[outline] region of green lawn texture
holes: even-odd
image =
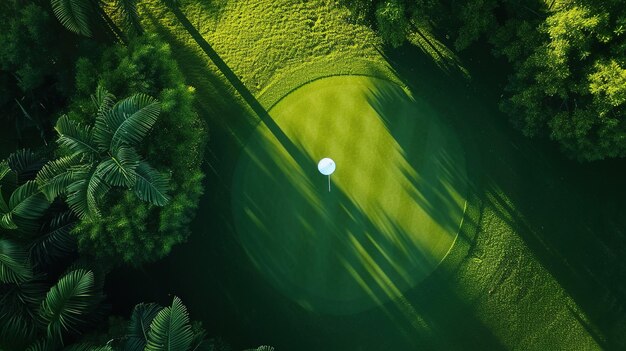
[[[455,135],[423,103],[419,104],[394,82],[362,76],[338,76],[314,81],[291,93],[270,110],[271,116],[301,154],[292,156],[263,122],[246,145],[245,154],[241,157],[233,183],[233,208],[238,235],[245,250],[255,264],[280,290],[306,308],[333,314],[353,312],[395,299],[424,279],[447,255],[456,237],[465,205],[466,180],[464,155]],[[327,179],[316,170],[315,161],[327,156],[332,156],[339,168],[331,177],[334,191],[327,192]]]
[[[298,128],[312,122],[289,115],[289,101],[316,84],[332,81],[323,77],[353,75],[370,77],[368,84],[406,88],[442,126],[451,126],[445,143],[458,143],[463,150],[466,170],[451,168],[454,172],[467,173],[467,208],[460,234],[447,259],[422,282],[390,296],[389,301],[372,309],[350,308],[343,315],[328,314],[315,299],[306,309],[254,264],[256,252],[247,254],[235,222],[233,191],[246,186],[237,175],[237,162],[249,162],[244,146],[258,145],[254,153],[264,153],[276,144],[261,145],[264,125],[169,11],[158,0],[144,1],[140,9],[148,29],[157,32],[169,42],[189,84],[196,88],[199,110],[212,129],[208,153],[206,191],[190,242],[175,249],[171,257],[147,270],[133,283],[151,293],[128,293],[130,299],[176,292],[215,335],[221,335],[239,348],[264,343],[286,350],[375,350],[452,349],[587,350],[623,346],[626,323],[619,300],[625,289],[611,278],[625,270],[619,258],[624,251],[624,186],[612,168],[620,164],[580,165],[564,160],[550,145],[521,138],[496,108],[498,79],[489,79],[490,62],[468,62],[468,73],[474,77],[473,83],[446,73],[419,49],[406,48],[385,58],[378,50],[381,44],[370,29],[347,23],[348,12],[330,1],[246,0],[210,3],[183,1],[182,10],[206,40],[264,107],[269,111],[292,144],[290,150],[300,150],[302,159],[312,163],[325,151],[321,143],[298,145],[313,138],[316,125]],[[308,185],[309,192],[291,188],[290,196],[316,196],[320,204],[336,201],[328,196],[343,196],[342,203],[360,203],[339,173],[346,161],[341,160],[332,195],[323,194],[326,183],[301,185],[276,169],[267,172],[278,174],[283,184],[267,185],[277,190]],[[295,167],[279,148],[278,153],[264,154],[265,161],[283,162],[282,167]],[[406,153],[419,152],[402,141],[394,140]],[[410,166],[419,170],[413,158],[423,157],[416,154],[406,158]],[[376,135],[396,138],[393,129]],[[292,176],[315,179],[305,171]],[[154,285],[156,275],[167,289]],[[332,116],[323,117],[329,123],[340,121]],[[420,135],[419,127],[403,130]],[[374,141],[352,136],[362,144]],[[385,185],[381,183],[371,187],[372,192]],[[386,83],[370,83],[378,78]],[[306,252],[308,260],[315,252]]]

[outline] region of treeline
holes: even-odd
[[[437,0],[342,0],[352,11],[354,20],[374,27],[389,46],[399,46],[419,28],[425,28],[444,38],[457,50],[464,50],[478,40],[485,40],[492,44],[494,55],[506,58],[513,71],[504,92],[501,107],[521,131],[529,137],[547,136],[557,142],[569,157],[582,161],[589,161],[626,156],[626,7],[621,0],[596,1],[592,0],[539,0],[523,1],[501,0],[479,0],[459,1]]]
[[[28,145],[29,149],[1,150],[0,165],[0,350],[165,350],[167,345],[176,350],[228,350],[227,344],[207,338],[201,324],[190,321],[185,307],[177,297],[169,308],[147,303],[138,305],[129,320],[108,316],[110,310],[103,289],[106,274],[111,268],[123,265],[139,266],[167,255],[174,245],[185,241],[203,189],[201,165],[207,136],[206,127],[194,107],[194,89],[186,84],[167,44],[142,30],[135,0],[117,0],[113,7],[103,7],[102,1],[22,0],[0,1],[0,114],[3,128],[11,130],[20,145]]]

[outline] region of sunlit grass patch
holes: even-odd
[[[304,306],[330,313],[348,313],[368,308],[400,297],[405,290],[413,287],[429,275],[445,257],[454,241],[463,215],[466,185],[465,164],[463,152],[454,135],[425,104],[414,100],[405,90],[391,81],[367,77],[341,76],[318,80],[294,91],[278,103],[270,112],[287,141],[275,135],[274,128],[261,123],[248,143],[238,166],[233,185],[233,205],[239,238],[246,251],[263,274],[284,293]],[[333,190],[328,192],[325,178],[315,168],[316,161],[328,155],[337,162],[337,170],[331,177]],[[283,143],[291,143],[299,152],[298,156],[291,154]]]

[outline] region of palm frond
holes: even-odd
[[[123,15],[126,29],[136,34],[141,34],[143,31],[140,22],[139,15],[137,9],[137,0],[117,0],[117,10]]]
[[[28,224],[42,216],[44,212],[48,209],[49,203],[44,196],[39,190],[35,181],[28,181],[16,189],[10,196],[8,204],[5,201],[0,191],[0,228],[11,229],[17,229],[18,225],[15,219],[25,219],[20,224]]]
[[[102,179],[108,184],[112,186],[124,186],[130,189],[135,185],[137,177],[135,171],[140,162],[140,157],[132,147],[121,147],[116,150],[116,153],[109,158],[100,163],[97,168],[97,172]]]
[[[82,269],[77,269],[66,274],[49,290],[41,305],[40,315],[46,325],[48,337],[62,340],[63,332],[76,331],[85,321],[86,316],[90,314],[101,300],[101,295],[95,288],[93,272]]]
[[[38,318],[38,312],[39,306],[48,288],[45,282],[39,279],[39,277],[33,276],[33,278],[20,283],[13,283],[3,284],[0,288],[0,315],[19,314],[30,320],[34,320]]]
[[[22,350],[27,343],[35,337],[37,332],[37,325],[34,324],[32,320],[24,318],[23,316],[16,314],[8,314],[6,315],[0,315],[0,344],[8,348],[6,350]]]
[[[2,187],[0,184],[0,214],[4,214],[10,212],[8,205],[4,199],[2,191]]]
[[[32,180],[41,167],[44,165],[45,161],[39,157],[36,156],[31,150],[27,149],[21,149],[11,154],[7,159],[8,164],[11,169],[17,174],[20,183],[26,180]]]
[[[19,217],[30,220],[37,219],[47,210],[50,204],[38,187],[36,182],[31,179],[16,189],[10,197],[8,205],[11,212]]]
[[[139,143],[152,127],[156,121],[160,112],[160,104],[156,99],[144,94],[136,94],[132,96],[124,99],[114,105],[107,119],[107,123],[111,129],[110,149],[113,150],[124,144],[134,146]]]
[[[55,129],[59,134],[58,143],[62,146],[67,147],[72,153],[83,154],[90,156],[99,152],[93,141],[92,132],[90,126],[84,126],[71,120],[68,116],[64,115],[58,119]]]
[[[193,340],[191,345],[190,350],[197,351],[203,351],[214,350],[214,349],[207,338],[207,334],[205,330],[200,322],[192,323]]]
[[[153,320],[163,308],[163,307],[153,303],[145,304],[147,303],[141,303],[136,305],[133,311],[128,328],[128,338],[124,346],[124,351],[143,351],[147,342],[150,326]]]
[[[4,160],[0,162],[0,180],[4,179],[5,176],[12,171],[10,166],[9,165],[8,160]]]
[[[96,93],[92,96],[92,100],[96,106],[99,112],[104,112],[111,109],[115,102],[115,96],[108,91],[107,89],[100,85],[98,85],[96,89]]]
[[[92,33],[89,22],[91,11],[91,2],[86,0],[51,0],[52,9],[55,15],[62,25],[71,31],[88,37],[92,37]]]
[[[76,154],[69,156],[65,156],[47,163],[38,173],[36,177],[36,181],[40,189],[47,199],[51,202],[59,195],[66,193],[67,188],[72,182],[76,180],[76,176],[77,168],[82,162],[80,155]]]
[[[4,284],[0,285],[0,345],[6,346],[10,349],[23,349],[35,338],[38,333],[40,326],[38,322],[38,308],[47,288],[44,283],[34,280],[29,280],[18,284]]]
[[[146,343],[145,341],[139,338],[129,337],[125,340],[125,341],[123,345],[122,351],[144,351]]]
[[[70,208],[78,217],[83,218],[87,217],[91,215],[99,216],[100,212],[98,206],[98,201],[108,192],[109,187],[96,171],[96,167],[87,167],[80,170],[76,177],[78,180],[69,185],[67,189],[68,194],[66,200]]]
[[[3,186],[6,192],[10,193],[14,191],[18,184],[17,174],[11,168],[9,164],[8,160],[0,161],[0,186]]]
[[[58,259],[67,255],[75,251],[77,247],[75,237],[70,234],[76,223],[75,218],[69,211],[56,216],[48,223],[42,226],[39,236],[32,241],[29,246],[29,256],[30,260],[35,266],[44,267],[49,264],[54,262]]]
[[[17,173],[10,168],[7,160],[0,162],[0,186],[2,186],[5,192],[8,194],[12,193],[18,186],[18,180]]]
[[[135,193],[141,200],[146,201],[158,206],[164,206],[170,201],[170,197],[166,194],[169,189],[169,177],[155,170],[146,162],[141,162],[136,169],[136,182],[134,188]]]
[[[100,150],[105,151],[109,150],[110,146],[110,142],[113,134],[112,129],[113,129],[108,123],[110,113],[115,103],[115,96],[107,91],[104,87],[98,86],[95,95],[91,96],[97,108],[97,113],[93,133],[94,140]]]
[[[11,230],[18,229],[18,225],[15,222],[12,212],[9,212],[1,214],[0,219],[0,228],[8,229]]]
[[[0,283],[11,283],[18,284],[32,279],[33,275],[32,270],[27,260],[26,252],[16,244],[6,239],[0,239]]]
[[[178,297],[174,297],[171,307],[167,307],[160,311],[151,323],[146,347],[144,351],[188,351],[193,339],[193,335],[189,321],[189,317],[186,308]]]

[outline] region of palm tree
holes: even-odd
[[[103,299],[101,280],[95,277],[93,271],[78,266],[71,268],[52,286],[47,285],[41,272],[35,272],[30,263],[25,249],[15,242],[5,239],[0,239],[0,348],[21,349],[35,340],[40,340],[37,344],[50,346],[62,343],[65,334],[78,331],[97,315],[98,307]]]
[[[36,156],[31,150],[23,149],[12,154],[5,160],[0,162],[0,229],[4,229],[3,233],[5,237],[29,242],[27,256],[33,266],[42,267],[52,263],[76,250],[76,239],[69,233],[74,226],[76,219],[64,204],[56,203],[51,205],[39,188],[34,180],[45,162],[42,158]],[[11,195],[5,199],[4,192]]]
[[[207,346],[204,331],[194,332],[191,326],[188,313],[186,308],[178,297],[174,297],[171,306],[164,308],[156,304],[139,304],[135,306],[128,329],[128,334],[125,342],[123,346],[123,351],[187,351],[205,349],[200,346]]]
[[[215,345],[206,339],[206,332],[201,328],[192,328],[187,310],[180,299],[175,296],[170,307],[162,307],[153,303],[143,303],[136,305],[133,311],[124,342],[119,346],[122,351],[185,351],[216,350]],[[248,351],[274,351],[272,346],[260,346]]]
[[[158,101],[144,94],[137,94],[115,103],[115,97],[99,86],[93,99],[97,109],[94,126],[85,126],[75,122],[65,115],[58,120],[55,128],[59,134],[58,142],[62,150],[66,150],[66,155],[45,165],[36,178],[41,190],[50,202],[60,195],[66,195],[66,200],[73,213],[82,218],[99,214],[99,202],[112,187],[123,187],[134,192],[140,199],[158,206],[165,206],[170,199],[167,193],[169,186],[169,177],[157,171],[140,157],[136,149],[155,123],[160,112],[160,105]]]
[[[99,0],[51,0],[51,5],[54,13],[57,18],[64,27],[73,32],[89,37],[93,36],[95,22],[100,22],[101,25],[112,31],[115,36],[120,40],[124,40],[124,35],[115,24],[110,17],[102,7],[103,3]],[[123,19],[126,30],[132,34],[141,34],[143,31],[140,22],[137,9],[137,0],[116,0],[115,5],[115,11],[119,12]]]
[[[33,220],[39,219],[48,208],[50,204],[42,193],[34,180],[34,176],[43,163],[43,161],[35,156],[30,150],[21,150],[9,156],[6,160],[0,162],[0,228],[9,229],[25,229],[31,225]],[[7,198],[3,195],[7,193]]]
[[[29,150],[19,150],[0,163],[0,271],[0,348],[23,349],[35,339],[41,338],[40,349],[60,343],[66,333],[78,330],[82,324],[92,319],[101,300],[101,283],[90,269],[77,266],[68,270],[52,287],[45,278],[47,266],[76,249],[75,240],[69,233],[76,219],[64,207],[54,203],[52,207],[34,180],[45,162]],[[10,194],[7,202],[2,192]]]

